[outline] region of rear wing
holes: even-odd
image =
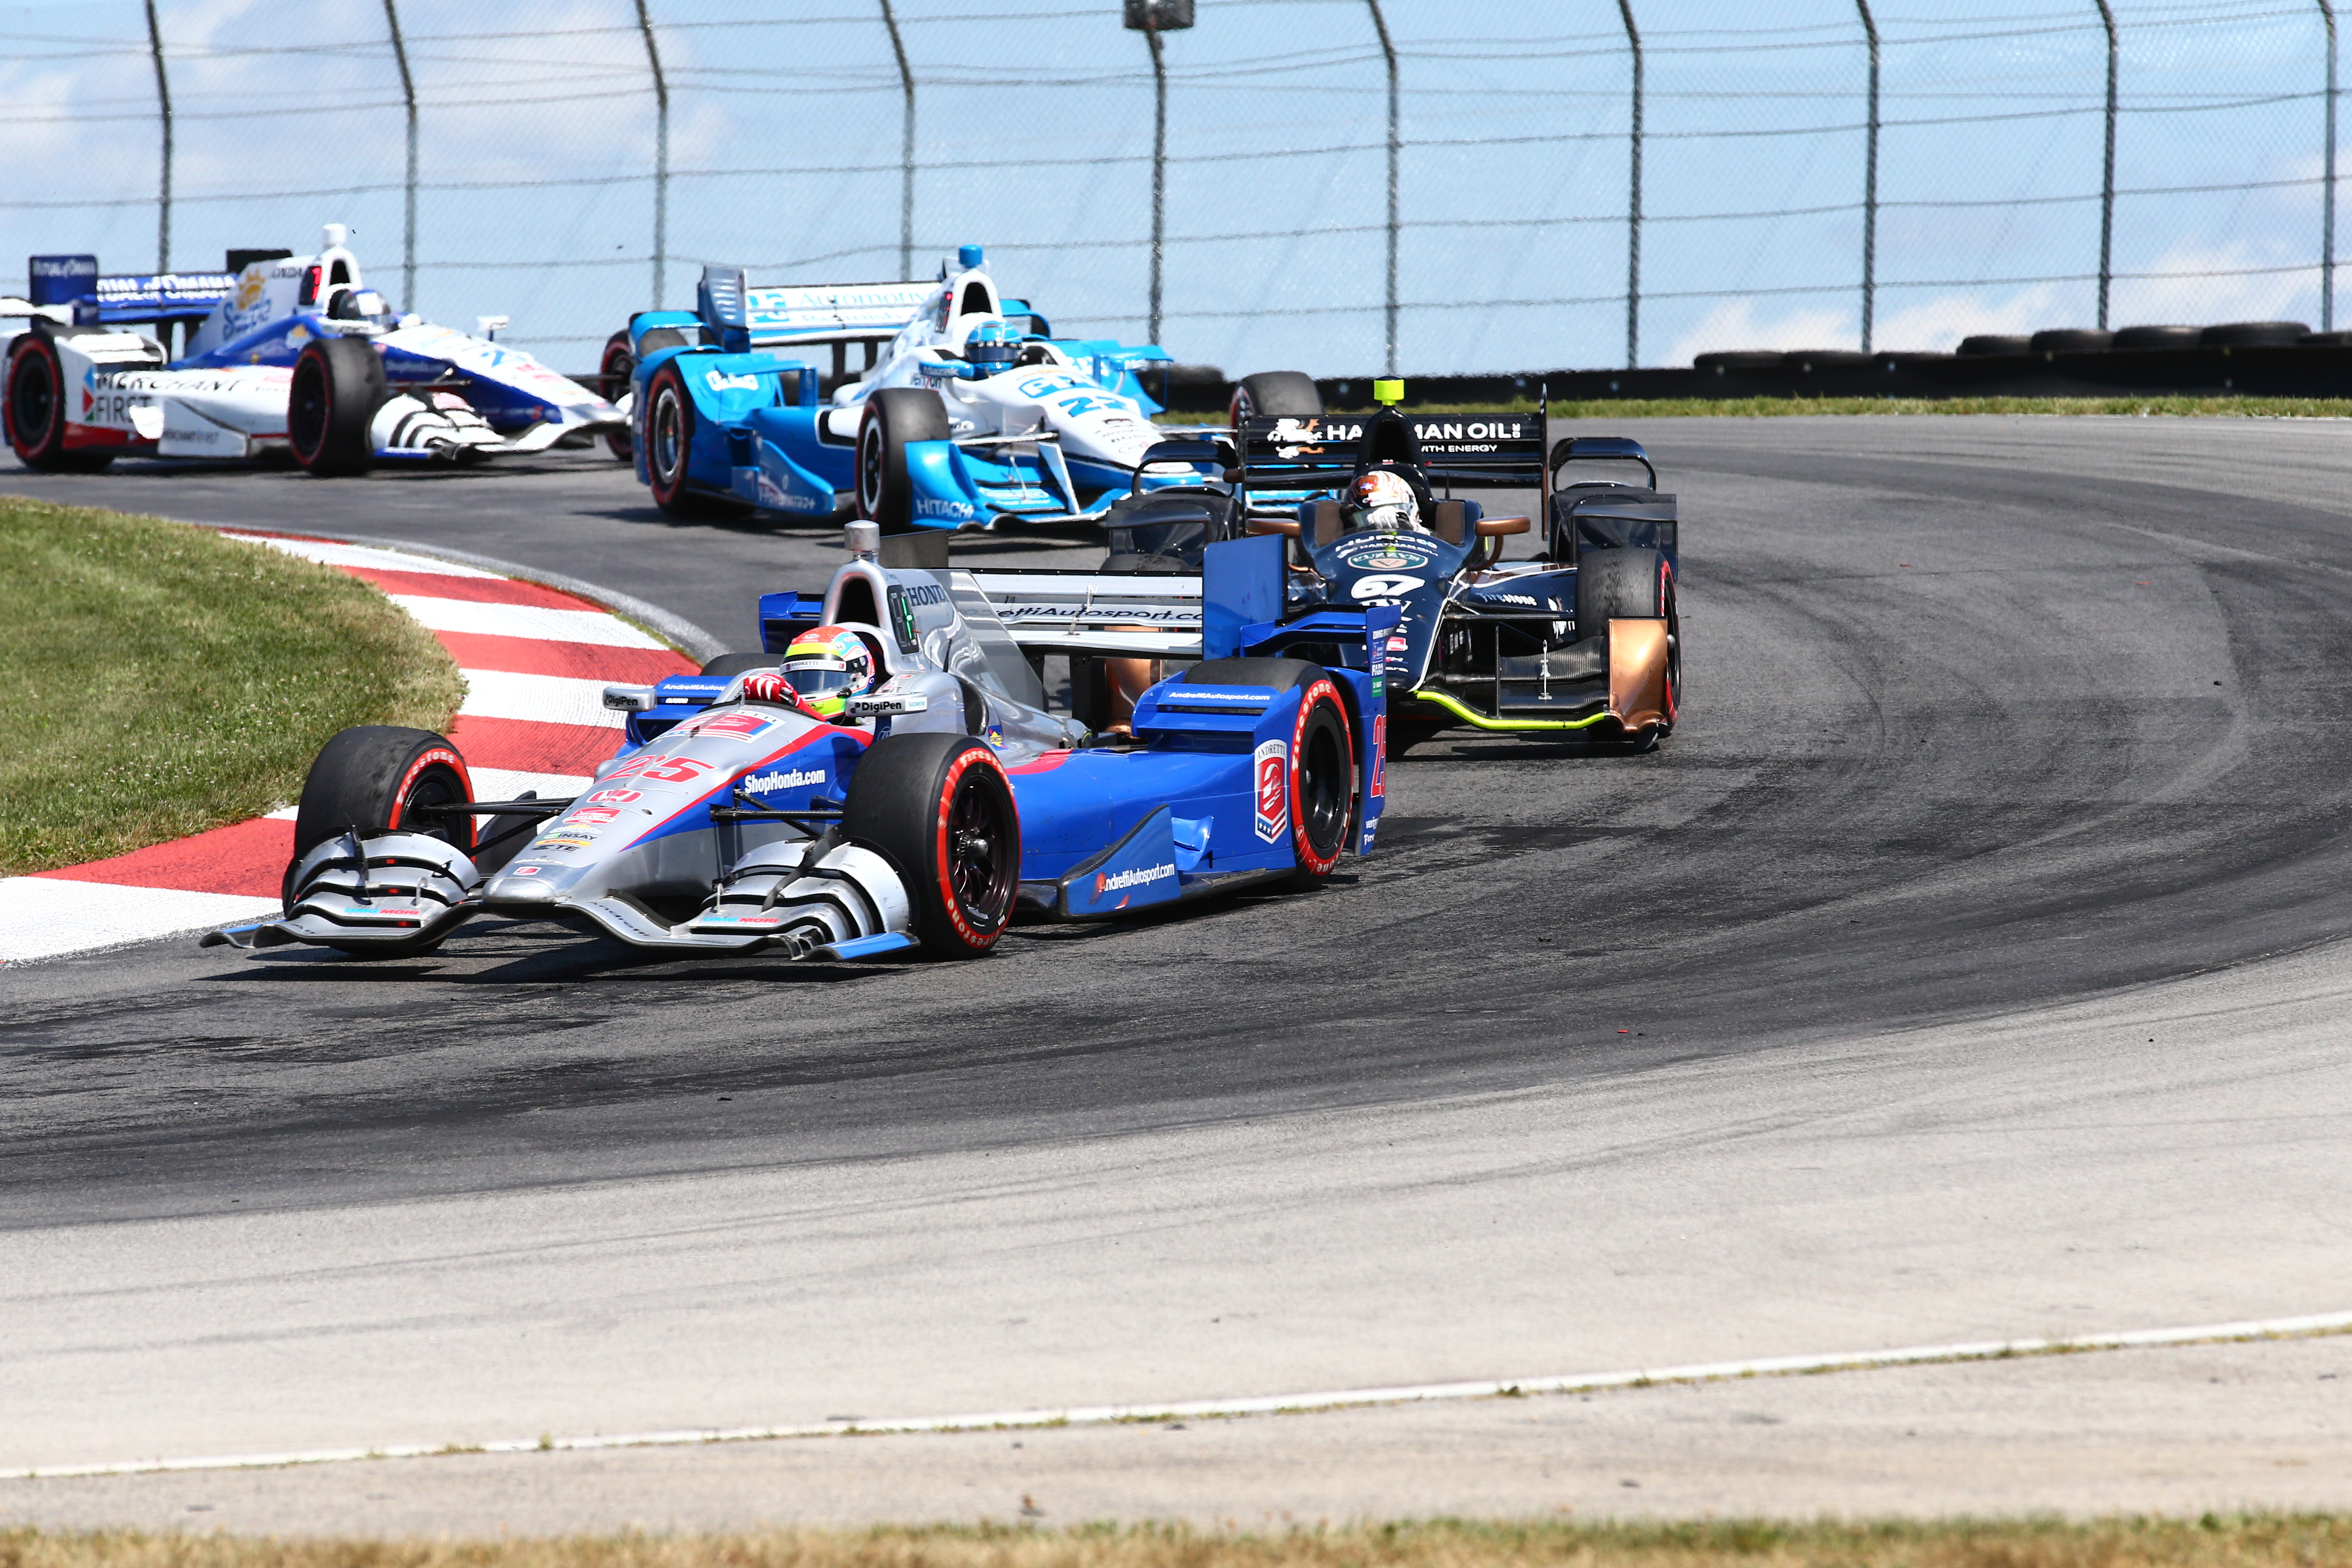
[[[73,324],[81,326],[201,321],[236,292],[237,278],[226,272],[106,276],[100,274],[95,256],[35,256],[28,259],[29,304],[34,307],[71,307]]]
[[[1244,481],[1287,490],[1329,488],[1370,461],[1394,460],[1415,463],[1428,479],[1459,488],[1542,488],[1547,484],[1543,415],[1508,412],[1415,416],[1385,410],[1371,416],[1253,417],[1240,428]]]
[[[1020,647],[1036,652],[1120,657],[1196,658],[1202,657],[1202,578],[1190,574],[1140,575],[1056,571],[1005,572],[961,570],[988,599],[1003,626]]]

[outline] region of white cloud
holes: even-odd
[[[1672,344],[1664,362],[1671,364],[1689,363],[1697,353],[1718,351],[1800,349],[1834,347],[1856,342],[1857,329],[1853,312],[1832,309],[1804,309],[1767,321],[1758,321],[1753,300],[1742,298],[1721,300]]]
[[[1874,351],[1948,352],[1969,335],[2029,333],[2044,328],[2084,324],[2055,320],[2057,290],[2053,285],[2037,283],[1997,300],[1978,290],[1959,290],[1919,301],[1881,317],[1874,330]]]
[[[2110,320],[2124,324],[2141,321],[2203,324],[2287,318],[2292,310],[2308,310],[2315,301],[2318,270],[2315,258],[2295,270],[2242,276],[2194,276],[2294,264],[2298,258],[2235,239],[2219,247],[2180,242],[2167,249],[2154,263],[2139,270],[2191,276],[2117,279],[2113,286]]]

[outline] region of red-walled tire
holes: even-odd
[[[646,469],[655,503],[667,515],[686,520],[706,520],[743,515],[751,509],[740,500],[691,489],[688,483],[696,418],[693,402],[678,361],[672,359],[655,371],[646,386],[645,418]]]
[[[299,353],[291,375],[288,413],[289,443],[297,464],[315,477],[351,477],[366,472],[375,462],[371,429],[376,412],[390,396],[382,358],[369,342],[361,338],[332,337],[312,340]]]
[[[1019,884],[1021,852],[1019,819],[1009,779],[992,750],[974,738],[933,732],[886,737],[870,744],[856,767],[845,801],[844,828],[848,837],[881,853],[898,870],[911,900],[920,948],[929,957],[975,957],[991,949],[1010,921]]]
[[[635,363],[628,331],[614,333],[605,345],[600,364],[599,393],[606,401],[617,403],[628,391]],[[603,437],[608,450],[616,459],[630,461],[635,454],[632,435],[625,429],[620,431],[608,431]]]
[[[92,471],[106,467],[116,454],[104,450],[68,450],[65,445],[68,409],[67,381],[57,348],[47,334],[30,331],[17,337],[10,346],[5,372],[5,395],[0,395],[0,414],[11,448],[26,468],[46,471]]]
[[[1279,657],[1211,659],[1192,667],[1179,679],[1189,684],[1262,686],[1303,691],[1292,735],[1280,763],[1283,804],[1296,863],[1291,884],[1303,889],[1317,886],[1328,877],[1345,849],[1358,805],[1354,744],[1343,700],[1327,670],[1310,662]],[[1276,760],[1261,758],[1262,769]]]

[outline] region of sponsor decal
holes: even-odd
[[[1127,890],[1174,877],[1178,873],[1175,865],[1171,862],[1108,875],[1097,873],[1094,889],[1095,896],[1100,898],[1109,892]]]
[[[425,912],[420,907],[378,904],[346,906],[341,912],[347,915],[362,915],[404,918],[421,918]]]
[[[1360,570],[1383,571],[1423,571],[1428,568],[1431,557],[1417,552],[1403,552],[1391,546],[1355,553],[1343,557],[1345,565]]]
[[[520,876],[537,876],[541,874],[542,868],[537,865],[526,865],[510,868],[513,875]]]
[[[696,923],[702,926],[721,925],[772,927],[782,924],[789,917],[783,914],[769,913],[742,913],[715,912],[705,916]]]
[[[925,580],[905,586],[903,590],[911,604],[918,605],[944,605],[950,603],[950,595],[934,581]]]
[[[635,777],[649,782],[677,784],[691,783],[702,773],[709,771],[713,764],[695,759],[656,754],[631,759],[607,776],[607,783]]]
[[[771,772],[748,777],[741,781],[741,787],[756,794],[826,784],[828,775],[823,769],[791,769]]]
[[[1247,692],[1222,692],[1211,690],[1181,692],[1182,700],[1188,702],[1218,702],[1250,703],[1264,707],[1269,700],[1263,694]]]
[[[1420,576],[1402,574],[1371,574],[1359,579],[1350,588],[1350,596],[1357,601],[1370,603],[1392,603],[1427,585],[1427,579]]]
[[[1539,601],[1530,596],[1506,593],[1491,593],[1482,596],[1489,600],[1531,606],[1538,605]]]
[[[530,847],[534,854],[554,849],[585,847],[593,844],[597,835],[594,829],[576,829],[562,826],[554,831],[543,834],[533,841]]]
[[[747,711],[734,711],[702,718],[679,726],[680,733],[690,733],[698,737],[717,737],[749,742],[777,726],[778,721]]]
[[[1282,740],[1270,740],[1259,744],[1254,754],[1255,794],[1255,831],[1262,842],[1274,843],[1288,826],[1288,744]]]
[[[715,369],[706,372],[704,379],[713,392],[723,392],[731,390],[751,391],[757,390],[759,384],[758,377],[750,374],[728,374]]]
[[[901,653],[913,653],[919,646],[918,632],[912,605],[907,589],[901,585],[894,584],[888,587],[887,599],[892,627]]]
[[[617,808],[590,807],[576,810],[563,819],[562,826],[600,827],[609,825],[619,818],[622,814]]]
[[[603,788],[595,791],[585,797],[587,803],[600,805],[623,805],[635,802],[642,798],[642,792],[625,788]]]
[[[1528,421],[1512,419],[1489,421],[1416,422],[1414,426],[1416,438],[1421,441],[1454,443],[1527,439],[1531,437],[1528,430]]]
[[[1402,634],[1392,634],[1387,640],[1387,649],[1391,652],[1404,652],[1408,647],[1408,640]]]
[[[940,500],[928,497],[918,497],[914,505],[914,515],[918,517],[933,517],[970,520],[978,517],[978,509],[970,502]]]
[[[1373,729],[1374,732],[1375,763],[1369,793],[1372,798],[1384,797],[1384,781],[1386,742],[1385,731],[1386,714],[1375,715]]]

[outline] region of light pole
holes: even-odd
[[[880,0],[883,20],[887,30],[901,81],[903,95],[901,221],[899,279],[903,281],[912,281],[912,216],[914,205],[914,158],[916,126],[915,81],[891,0]]]
[[[1367,0],[1386,65],[1388,94],[1387,153],[1387,226],[1385,314],[1385,368],[1390,378],[1398,374],[1398,247],[1399,227],[1400,101],[1398,58],[1378,0]]]
[[[1855,0],[1868,44],[1868,92],[1865,174],[1861,351],[1866,354],[1872,352],[1874,303],[1874,249],[1880,121],[1881,55],[1880,37],[1867,0]]]
[[[418,170],[418,117],[412,75],[394,0],[383,0],[406,110],[406,155],[404,193],[404,256],[402,309],[411,313],[416,310],[415,289],[416,205]]]
[[[154,0],[146,0],[145,12],[161,113],[162,146],[159,221],[158,272],[170,271],[172,190],[173,153],[173,113],[159,23]]]
[[[2112,249],[2118,68],[2118,37],[2114,14],[2108,0],[2095,0],[2106,36],[2106,61],[2104,167],[2102,197],[2100,254],[2097,291],[2097,328],[2104,331],[2109,325],[2109,303],[2112,271]]]
[[[2336,22],[2331,0],[2317,0],[2326,26],[2326,46],[2325,184],[2323,204],[2322,331],[2332,331],[2336,153],[2337,48]]]
[[[646,0],[636,0],[636,15],[656,93],[657,122],[654,246],[652,263],[653,309],[662,309],[666,284],[667,215],[669,153],[669,100],[664,70]]]
[[[1629,189],[1629,229],[1626,368],[1638,368],[1643,90],[1643,61],[1642,45],[1630,0],[1617,0],[1632,56],[1632,82]]]
[[[1164,249],[1164,177],[1167,99],[1164,58],[1160,35],[1165,31],[1191,28],[1194,18],[1194,0],[1124,0],[1123,19],[1126,28],[1144,32],[1150,48],[1155,80],[1155,114],[1148,339],[1156,344],[1160,335]]]

